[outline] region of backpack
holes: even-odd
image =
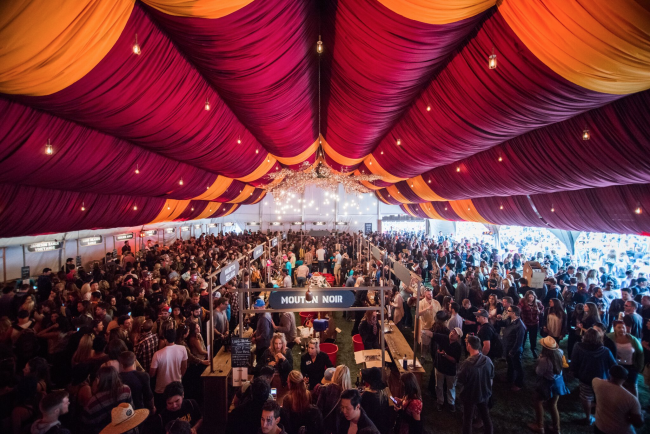
[[[32,358],[37,356],[40,349],[40,344],[35,332],[33,328],[29,327],[31,328],[22,329],[14,345],[16,354],[18,354],[26,360],[30,360]],[[20,329],[20,327],[14,326],[15,329]]]

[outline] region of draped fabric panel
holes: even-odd
[[[329,146],[338,154],[350,159],[358,159],[370,153],[399,118],[452,52],[484,17],[483,13],[477,10],[466,18],[461,15],[456,19],[445,24],[431,24],[419,22],[402,16],[375,0],[326,0],[326,6],[323,38],[325,49],[323,55],[328,64],[326,79],[330,87],[325,91],[324,104],[323,133],[327,138]]]
[[[455,22],[472,17],[482,12],[495,5],[496,0],[377,0],[382,4],[389,9],[409,19],[425,23],[434,24],[446,24]]]
[[[112,48],[122,33],[134,7],[135,0],[60,0],[56,1],[44,0],[0,1],[0,86],[0,92],[8,94],[39,95],[49,95],[65,88],[82,78],[98,64]]]
[[[218,174],[236,178],[250,174],[266,161],[263,148],[210,86],[176,49],[172,43],[155,25],[139,4],[137,4],[120,38],[96,68],[72,85],[61,91],[48,96],[19,98],[24,103],[144,147],[167,157],[179,160]],[[142,55],[133,55],[132,48],[136,32],[142,49]],[[210,101],[210,110],[206,111],[204,107],[206,99]]]
[[[504,0],[499,9],[509,26],[526,46],[547,66],[566,79],[585,88],[600,92],[615,94],[629,94],[650,88],[650,2],[643,0],[618,0],[614,2],[598,0],[569,1],[565,0]]]
[[[526,196],[509,196],[507,197],[485,197],[472,199],[478,213],[487,220],[495,224],[504,225],[533,226],[546,226],[539,218],[531,206],[530,202]]]
[[[318,36],[315,18],[316,7],[315,0],[267,0],[254,2],[220,19],[173,16],[154,9],[148,9],[157,23],[210,83],[241,121],[270,153],[282,157],[294,157],[307,150],[318,136],[317,119],[317,57],[315,46]]]
[[[211,0],[143,0],[144,3],[166,14],[175,16],[209,18],[212,19],[220,18],[236,11],[244,7],[254,0],[221,0],[217,1]]]
[[[431,202],[432,209],[445,220],[454,221],[464,221],[464,219],[456,213],[456,212],[449,202]]]
[[[650,91],[645,91],[624,98],[613,103],[559,123],[533,131],[455,163],[436,168],[420,176],[395,184],[401,194],[412,203],[439,200],[443,197],[455,200],[489,195],[532,194],[625,184],[645,183],[650,182],[650,125],[647,118],[650,108]],[[591,139],[587,141],[582,139],[582,133],[587,126]]]
[[[393,129],[385,137],[367,161],[374,157],[382,168],[395,177],[409,178],[420,174],[426,170],[456,161],[532,130],[564,120],[587,110],[601,106],[614,100],[620,96],[600,93],[583,88],[568,81],[554,72],[533,55],[511,30],[500,13],[496,12],[485,21],[475,37],[463,47],[425,90]],[[498,55],[498,68],[488,69],[488,57],[493,51]],[[401,142],[400,146],[395,145],[398,138]]]

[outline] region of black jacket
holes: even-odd
[[[526,327],[521,319],[518,318],[505,327],[503,335],[503,341],[505,349],[507,355],[514,355],[515,353],[523,351],[524,340],[526,331]]]
[[[492,381],[494,377],[494,366],[491,360],[485,355],[479,353],[468,358],[461,364],[457,374],[457,381],[462,387],[459,397],[462,402],[475,404],[487,402],[492,394]]]
[[[343,415],[341,412],[339,412],[337,422],[337,434],[347,434],[349,429],[350,423]],[[361,414],[357,424],[358,428],[358,431],[360,431],[364,428],[368,427],[377,429],[376,427],[361,407]]]

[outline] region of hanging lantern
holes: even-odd
[[[492,53],[489,57],[489,69],[496,69],[497,67],[497,56],[498,55],[494,54],[494,49],[493,47]]]
[[[140,55],[141,53],[141,49],[138,43],[137,33],[135,36],[135,42],[133,46],[133,53],[137,55]]]
[[[53,148],[50,142],[50,140],[49,138],[45,147],[45,151],[46,155],[52,155],[53,153]]]
[[[583,131],[582,139],[586,141],[586,140],[590,140],[590,133],[588,129],[586,127]]]
[[[323,52],[323,44],[321,40],[321,36],[319,34],[319,39],[317,43],[317,53],[320,54]]]

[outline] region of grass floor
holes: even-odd
[[[527,343],[524,353],[525,388],[517,393],[510,391],[510,385],[495,382],[493,392],[496,399],[491,412],[495,433],[512,432],[533,433],[527,427],[527,423],[534,421],[533,393],[535,376],[535,362],[532,358]],[[422,387],[424,405],[423,418],[426,433],[460,433],[462,426],[462,412],[451,413],[445,410],[439,413],[435,409],[435,395],[431,395],[427,388],[430,374],[433,368],[431,362],[423,362],[426,372]],[[574,380],[567,385],[571,390],[571,394],[560,398],[558,406],[561,419],[561,433],[566,434],[584,434],[593,432],[593,428],[581,425],[579,421],[584,417],[578,394],[578,381]],[[338,363],[350,367],[353,384],[362,365],[355,365],[351,335],[352,323],[344,320],[339,313],[335,313],[336,324],[342,331],[335,342],[339,346]],[[650,404],[650,391],[643,383],[640,375],[639,391],[642,408]],[[506,376],[506,365],[505,361],[496,363],[496,376]],[[650,433],[650,421],[646,416],[646,424],[636,432],[640,433]],[[406,329],[404,335],[409,343],[414,343],[412,330]],[[294,347],[294,360],[298,360],[300,353],[299,347]],[[566,340],[560,346],[566,350]],[[550,415],[546,413],[546,418],[550,423]],[[481,433],[483,429],[474,431]]]

